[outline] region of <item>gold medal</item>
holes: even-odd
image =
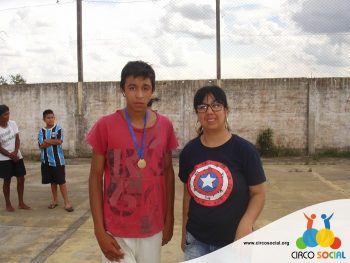
[[[137,161],[137,166],[141,169],[142,169],[146,167],[146,161],[143,159],[139,159],[138,163]]]
[[[146,127],[148,115],[148,111],[145,112],[144,121],[143,133],[141,141],[141,147],[139,147],[135,133],[133,128],[131,122],[130,118],[126,109],[124,110],[126,121],[127,119],[128,127],[130,132],[138,155],[140,159],[138,160],[137,165],[140,169],[142,169],[146,167],[146,162],[144,159],[144,153],[146,138]]]

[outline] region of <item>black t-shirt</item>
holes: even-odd
[[[217,147],[210,148],[203,145],[198,137],[192,140],[185,146],[180,155],[179,164],[179,176],[182,182],[186,183],[191,197],[188,215],[188,220],[186,228],[195,238],[205,243],[220,246],[224,246],[233,242],[238,225],[242,217],[246,210],[249,200],[249,186],[256,185],[262,183],[266,180],[259,155],[253,145],[244,139],[236,135],[232,135],[231,139],[222,145]]]

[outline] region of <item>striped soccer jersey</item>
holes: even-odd
[[[41,149],[41,162],[55,167],[65,165],[64,155],[62,147],[62,144],[58,145],[53,145],[46,148]],[[38,142],[40,146],[43,143],[45,139],[59,139],[63,141],[64,136],[63,135],[63,130],[61,126],[57,124],[56,124],[51,128],[41,128],[38,135]]]

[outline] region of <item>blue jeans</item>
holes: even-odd
[[[212,245],[204,243],[194,238],[192,234],[187,231],[186,234],[184,257],[184,260],[190,260],[210,253],[215,251],[216,250],[221,248],[221,246]]]

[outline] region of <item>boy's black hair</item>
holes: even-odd
[[[149,78],[151,80],[152,88],[152,93],[155,89],[155,73],[152,67],[147,63],[143,61],[129,61],[124,67],[121,72],[121,77],[120,86],[123,91],[127,77],[132,76],[137,77],[141,76],[145,78]]]
[[[213,85],[209,86],[205,86],[201,88],[198,90],[197,91],[194,97],[194,101],[193,105],[196,112],[197,112],[197,106],[204,103],[203,102],[203,101],[206,96],[210,94],[212,94],[215,99],[215,101],[220,103],[223,104],[225,109],[228,109],[227,97],[223,89],[222,90],[219,86]]]
[[[54,114],[54,112],[50,109],[46,109],[48,110],[43,111],[43,118],[44,120],[46,116],[50,114]]]
[[[0,106],[0,114],[1,116],[4,112],[5,113],[9,111],[9,107],[7,105],[3,104],[1,105]]]

